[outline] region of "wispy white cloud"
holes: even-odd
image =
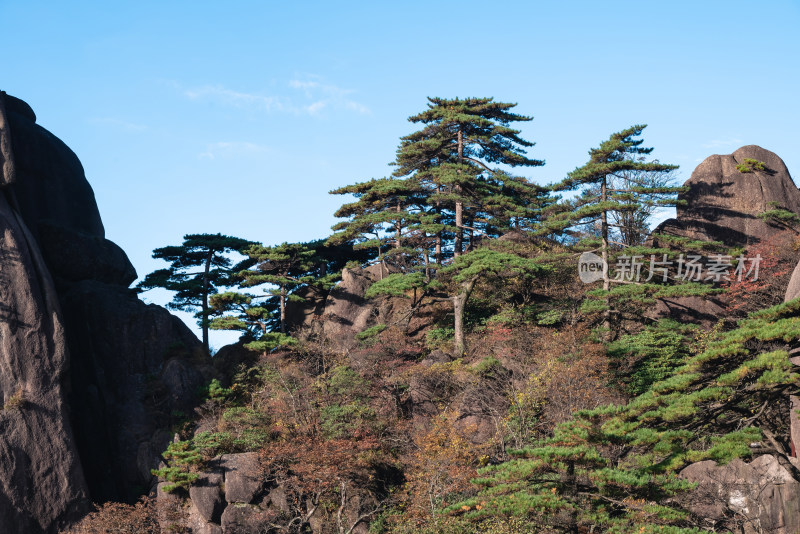
[[[109,126],[118,129],[130,132],[141,132],[146,130],[147,126],[110,117],[100,117],[98,118],[91,118],[87,120],[93,124]]]
[[[345,89],[332,84],[328,84],[314,79],[306,80],[294,79],[289,82],[289,87],[302,91],[307,100],[312,100],[311,104],[306,104],[303,109],[310,115],[314,115],[318,114],[325,109],[343,109],[356,112],[360,114],[369,114],[370,110],[364,105],[353,100],[350,95],[354,94],[353,90]],[[311,78],[319,78],[312,75]]]
[[[742,145],[743,141],[737,138],[730,138],[732,139],[722,140],[716,139],[702,145],[701,144],[702,148],[712,149],[738,147]]]
[[[206,150],[197,155],[201,159],[206,159],[213,160],[219,157],[227,157],[240,156],[246,154],[251,154],[267,153],[272,149],[268,146],[250,142],[232,142],[227,141],[208,144]]]
[[[311,90],[319,87],[321,83],[314,81],[303,81],[294,79],[289,82],[289,87],[296,89],[301,89],[305,91],[307,95],[311,96]]]
[[[288,82],[289,92],[285,95],[272,95],[239,91],[219,85],[209,85],[182,90],[184,96],[195,101],[215,101],[228,106],[268,112],[281,112],[302,115],[317,116],[328,110],[343,110],[363,114],[370,114],[370,109],[352,98],[354,91],[323,82],[316,76],[310,75],[305,79],[293,79]]]
[[[258,108],[268,112],[273,111],[285,111],[288,107],[287,102],[280,98],[272,96],[244,92],[232,90],[219,85],[213,86],[208,85],[197,88],[185,90],[184,95],[192,100],[215,100],[227,105],[246,108]]]

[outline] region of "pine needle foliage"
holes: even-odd
[[[209,351],[208,334],[211,310],[209,306],[209,297],[217,292],[222,287],[235,285],[236,281],[234,277],[236,270],[229,253],[236,252],[242,254],[245,249],[255,243],[244,239],[218,234],[191,234],[185,236],[181,245],[158,248],[153,251],[153,258],[167,261],[171,265],[164,269],[159,269],[147,275],[137,287],[141,292],[156,288],[163,288],[175,293],[167,308],[184,311],[196,311],[195,315],[202,330],[204,350]]]
[[[774,436],[777,431],[763,414],[765,407],[797,392],[800,378],[788,359],[787,344],[800,337],[800,299],[753,314],[729,332],[716,332],[702,353],[686,358],[681,366],[624,406],[608,406],[576,413],[573,419],[558,426],[552,437],[526,449],[513,452],[515,459],[482,469],[474,482],[482,489],[476,497],[447,508],[448,513],[474,525],[504,517],[526,518],[546,525],[555,532],[576,532],[591,528],[593,532],[660,532],[689,533],[700,532],[689,513],[680,507],[675,496],[694,487],[677,476],[681,469],[691,463],[709,459],[723,464],[757,454],[771,453],[785,459],[786,451]],[[645,353],[657,349],[657,344],[641,339],[637,348]],[[767,440],[771,445],[752,449],[751,444]]]

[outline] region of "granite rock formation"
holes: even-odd
[[[800,483],[790,473],[791,467],[782,466],[776,458],[770,455],[763,455],[748,463],[738,459],[721,466],[710,460],[699,462],[686,467],[681,473],[684,478],[699,485],[692,493],[688,505],[689,509],[707,520],[711,528],[722,526],[726,523],[735,525],[736,531],[751,534],[766,532],[777,534],[788,534],[800,531]]]
[[[90,500],[129,500],[149,490],[154,478],[149,473],[171,437],[166,430],[178,411],[189,412],[197,390],[211,374],[210,360],[202,355],[199,341],[182,322],[158,306],[144,304],[128,286],[137,276],[125,253],[106,237],[95,199],[78,158],[64,143],[36,123],[36,115],[25,102],[0,92],[0,220],[2,227],[0,266],[0,389],[5,407],[0,413],[0,521],[2,532],[19,533],[54,532],[87,511]]]
[[[664,222],[653,231],[652,243],[659,246],[658,234],[666,234],[701,241],[717,241],[728,247],[751,247],[759,245],[768,249],[782,248],[789,250],[794,234],[784,226],[763,220],[759,215],[777,207],[800,214],[800,193],[782,159],[772,152],[755,145],[747,145],[728,155],[711,155],[703,161],[683,185],[689,189],[678,196],[681,203],[677,208],[677,217]],[[660,300],[650,315],[655,318],[669,316],[680,321],[693,321],[708,325],[715,323],[725,311],[723,301],[716,297],[685,297]],[[753,160],[763,164],[763,170],[746,162]],[[795,286],[800,287],[800,273]]]
[[[794,183],[784,162],[774,153],[755,145],[747,145],[728,155],[712,155],[705,159],[693,172],[689,180],[684,183],[689,190],[679,195],[679,200],[684,202],[677,209],[677,217],[664,222],[653,232],[676,235],[704,241],[720,241],[729,246],[747,246],[769,238],[782,229],[760,219],[758,215],[770,209],[773,204],[800,214],[800,191]],[[745,163],[746,158],[763,163],[764,170],[753,169]],[[738,168],[741,164],[748,172],[743,172]]]

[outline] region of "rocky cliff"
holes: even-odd
[[[730,155],[711,155],[697,167],[684,185],[688,189],[680,195],[676,218],[664,222],[653,232],[671,234],[706,241],[720,241],[729,246],[744,246],[760,242],[782,230],[757,216],[775,206],[800,214],[800,191],[794,183],[784,162],[774,153],[755,145],[749,145],[740,148]],[[748,164],[747,160],[754,160],[762,165]]]
[[[124,251],[106,238],[95,199],[78,158],[65,144],[36,123],[36,115],[25,102],[0,92],[0,226],[0,314],[0,394],[3,400],[0,422],[0,520],[1,532],[18,533],[53,532],[87,511],[90,500],[127,500],[149,490],[153,481],[149,471],[171,437],[167,430],[179,412],[190,410],[197,388],[211,375],[210,360],[202,354],[198,340],[183,323],[160,307],[142,303],[128,286],[137,276]]]

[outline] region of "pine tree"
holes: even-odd
[[[454,259],[453,263],[442,270],[442,274],[449,277],[455,286],[453,299],[454,321],[454,335],[456,354],[462,355],[466,350],[464,319],[467,303],[477,283],[493,277],[524,276],[532,277],[550,268],[532,259],[524,258],[513,253],[498,251],[482,247]]]
[[[209,302],[212,318],[210,322],[210,328],[216,330],[234,330],[243,332],[244,336],[254,339],[259,339],[269,332],[270,324],[272,320],[272,314],[269,309],[256,303],[257,296],[250,294],[231,291],[218,293],[211,296]]]
[[[486,247],[482,247],[457,257],[451,264],[440,270],[440,275],[434,280],[428,280],[419,272],[406,274],[400,273],[393,274],[373,284],[368,290],[366,296],[371,297],[381,295],[396,296],[412,296],[412,311],[427,296],[434,300],[450,300],[453,304],[455,353],[462,356],[466,349],[464,320],[466,307],[473,290],[480,281],[515,276],[533,277],[550,269],[550,267],[537,261],[509,252],[496,250]],[[443,297],[436,293],[442,290],[453,296]]]
[[[424,124],[424,129],[403,137],[397,152],[395,177],[412,177],[427,190],[429,207],[433,215],[428,223],[443,227],[436,234],[436,263],[441,263],[446,232],[453,234],[453,255],[457,257],[464,252],[465,230],[471,238],[479,233],[491,234],[499,230],[504,217],[517,218],[534,218],[543,190],[523,179],[515,178],[488,166],[494,164],[517,166],[540,166],[545,162],[527,157],[525,149],[534,144],[519,137],[519,131],[509,127],[512,122],[529,121],[533,118],[509,112],[516,104],[496,102],[491,98],[444,99],[440,98],[429,98],[428,110],[409,118],[411,122]]]
[[[774,414],[787,404],[787,395],[796,393],[799,377],[788,357],[788,351],[800,334],[800,298],[753,314],[729,332],[712,330],[692,354],[672,355],[682,362],[625,405],[604,406],[574,413],[573,419],[556,426],[553,436],[527,448],[512,452],[512,460],[481,469],[475,483],[482,489],[478,495],[444,510],[475,523],[495,518],[522,517],[557,532],[625,532],[695,534],[702,532],[676,496],[694,487],[678,474],[689,464],[711,459],[723,465],[737,458],[770,454],[787,470],[795,472],[787,445],[780,441],[782,419]],[[728,532],[731,525],[721,524],[717,527]]]
[[[405,239],[411,227],[420,223],[420,205],[425,203],[421,196],[422,192],[415,181],[390,178],[380,178],[339,188],[330,192],[338,195],[351,194],[356,197],[356,201],[344,205],[335,212],[335,216],[348,219],[333,226],[335,233],[328,240],[329,244],[353,243],[356,248],[375,248],[379,259],[383,258],[384,247],[393,247],[394,255],[414,253],[405,244]]]
[[[173,299],[167,306],[172,309],[184,311],[197,311],[195,315],[202,330],[202,339],[204,350],[209,353],[208,331],[209,327],[209,296],[216,293],[219,287],[234,285],[235,281],[231,276],[236,272],[228,255],[232,252],[241,252],[255,243],[244,239],[218,234],[193,234],[184,236],[183,245],[162,247],[154,250],[153,258],[162,259],[170,263],[170,268],[157,270],[147,275],[137,287],[141,292],[156,288],[162,288],[175,292]]]
[[[314,250],[304,243],[285,243],[269,247],[255,245],[244,251],[255,264],[253,268],[238,273],[243,279],[242,286],[251,287],[266,284],[272,284],[278,287],[268,292],[278,299],[279,323],[279,331],[282,335],[287,333],[286,324],[286,301],[292,298],[292,291],[302,285],[309,283],[313,278],[310,273],[313,269],[315,263],[314,258],[315,254]]]
[[[631,224],[641,227],[645,221],[636,222],[649,208],[675,206],[677,202],[677,194],[682,188],[669,186],[664,178],[678,166],[642,159],[654,149],[642,147],[643,139],[633,139],[640,136],[646,125],[635,125],[612,135],[598,147],[589,151],[590,159],[586,164],[569,173],[566,179],[551,188],[557,192],[582,190],[579,196],[563,204],[559,213],[546,220],[540,229],[543,233],[564,231],[570,228],[588,227],[591,233],[596,228],[599,232],[599,247],[604,265],[602,290],[607,293],[611,288],[611,279],[608,272],[608,267],[612,249],[627,246],[628,243],[612,242],[612,229],[616,228],[630,240],[637,239],[636,233],[642,229],[631,228]],[[611,335],[611,309],[607,304],[604,316],[604,327]]]
[[[244,251],[250,256],[233,268],[236,285],[246,288],[266,284],[272,284],[278,286],[261,295],[235,291],[215,294],[209,299],[212,318],[211,329],[241,331],[247,347],[260,352],[282,345],[290,344],[295,341],[284,334],[288,329],[287,310],[289,302],[302,302],[311,295],[323,301],[329,292],[341,278],[342,269],[350,262],[366,263],[375,257],[369,250],[355,250],[348,244],[333,245],[323,239],[306,243],[284,244],[273,247],[254,245]]]

